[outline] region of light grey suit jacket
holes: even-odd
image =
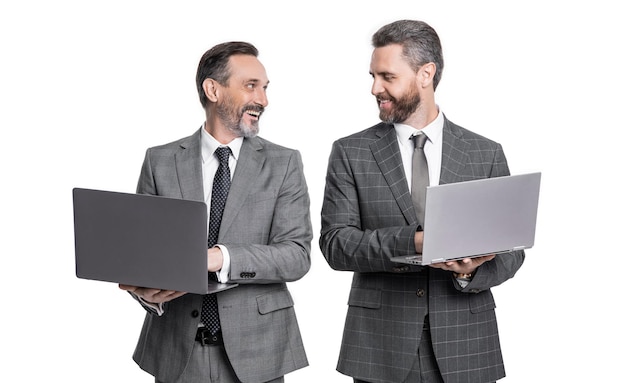
[[[428,311],[433,347],[444,382],[469,382],[476,383],[494,381],[505,376],[494,310],[495,304],[490,288],[514,276],[524,260],[524,252],[502,254],[479,268],[469,285],[463,289],[450,272],[427,267],[405,266],[389,261],[390,257],[415,253],[414,236],[418,226],[401,159],[395,131],[392,125],[382,123],[335,142],[330,156],[322,214],[320,248],[332,269],[354,271],[344,335],[337,369],[344,374],[372,382],[403,382],[414,363],[425,317]],[[508,175],[509,171],[501,145],[451,123],[446,119],[444,123],[442,163],[440,184]]]
[[[310,267],[310,244],[312,237],[309,207],[310,203],[299,152],[279,146],[257,137],[244,139],[223,215],[218,242],[228,248],[231,258],[230,281],[241,285],[233,289],[218,293],[217,297],[225,349],[236,374],[242,382],[265,382],[308,365],[294,309],[294,303],[285,282],[298,280],[306,274]],[[203,295],[187,294],[166,304],[163,316],[147,313],[133,359],[145,370],[164,382],[174,382],[182,373],[190,357],[200,316]],[[147,150],[136,192],[192,200],[204,201],[200,143],[201,129],[193,135],[168,144]]]

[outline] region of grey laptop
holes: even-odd
[[[496,253],[501,253],[530,248],[534,243],[539,194],[541,172],[515,175],[433,186],[427,187],[424,227],[423,254],[418,254],[391,258],[392,261],[417,265],[423,265]]]
[[[201,202],[145,195],[77,188],[73,188],[73,195],[76,274],[78,278],[112,282],[137,286],[202,294],[210,293],[236,286],[236,284],[220,284],[208,281],[207,266],[207,205]]]

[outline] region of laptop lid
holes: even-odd
[[[426,200],[423,251],[422,255],[417,255],[392,259],[399,262],[423,265],[465,258],[524,249],[532,247],[534,243],[541,174],[541,172],[491,178],[428,187]]]
[[[73,188],[76,276],[80,278],[112,282],[130,285],[202,294],[209,293],[207,267],[207,205],[202,202],[145,195],[86,189]]]

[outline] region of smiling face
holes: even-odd
[[[260,117],[268,104],[266,92],[269,81],[264,67],[257,58],[251,55],[236,54],[229,58],[229,66],[230,76],[226,85],[218,85],[221,96],[217,98],[216,113],[222,124],[234,135],[240,137],[252,137],[258,134]]]
[[[386,123],[405,123],[420,107],[421,99],[419,81],[420,70],[416,73],[402,55],[402,46],[397,43],[377,48],[373,51],[370,67],[370,73],[374,79],[371,92],[376,98],[379,108],[379,118]]]

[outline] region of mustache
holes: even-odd
[[[249,111],[255,112],[259,114],[259,116],[263,113],[264,113],[265,108],[264,107],[259,105],[254,104],[252,105],[247,105],[243,107],[242,112],[243,113],[245,113]]]
[[[381,94],[376,96],[375,97],[375,98],[377,102],[381,102],[383,100],[389,100],[393,102],[397,101],[396,98],[392,97],[391,95],[385,94]]]

